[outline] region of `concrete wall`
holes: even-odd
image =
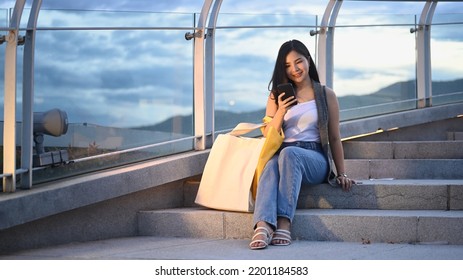
[[[141,210],[183,207],[186,199],[191,204],[191,194],[188,187],[189,181],[199,181],[198,177],[202,173],[209,151],[197,151],[153,160],[133,165],[99,172],[35,187],[30,190],[18,190],[15,194],[3,193],[0,197],[0,255],[19,250],[68,243],[137,235],[138,231],[136,220],[136,213]]]
[[[0,254],[26,249],[84,241],[105,239],[118,237],[137,236],[138,232],[136,215],[138,211],[143,210],[183,207],[183,199],[184,179],[160,186],[155,187],[79,208],[56,214],[0,231]]]

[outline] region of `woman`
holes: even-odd
[[[264,137],[271,125],[284,135],[285,139],[279,151],[268,161],[261,175],[257,191],[254,213],[254,235],[250,244],[250,249],[265,249],[269,244],[282,246],[291,244],[290,226],[295,213],[300,189],[302,184],[319,184],[326,181],[333,185],[340,185],[344,191],[349,191],[355,182],[346,176],[344,162],[344,154],[339,131],[339,105],[335,94],[332,89],[322,86],[319,81],[318,72],[307,48],[301,41],[291,40],[281,45],[277,58],[272,78],[270,82],[271,90],[267,103],[265,120],[267,125],[263,133]],[[277,86],[283,83],[292,83],[297,96],[282,100],[284,93],[278,94]],[[333,160],[337,171],[337,177],[333,172],[332,164]]]

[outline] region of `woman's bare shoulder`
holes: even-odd
[[[328,97],[329,96],[336,96],[336,95],[333,89],[329,87],[325,86],[325,91]]]

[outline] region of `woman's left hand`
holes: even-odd
[[[347,192],[350,191],[353,185],[357,183],[352,179],[348,178],[349,177],[345,174],[341,174],[337,176],[337,180],[338,184],[342,187],[343,190]]]

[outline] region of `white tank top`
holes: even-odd
[[[318,115],[315,100],[312,100],[307,102],[297,104],[288,110],[284,117],[283,128],[285,138],[284,142],[307,141],[320,142],[320,137],[318,125]]]

